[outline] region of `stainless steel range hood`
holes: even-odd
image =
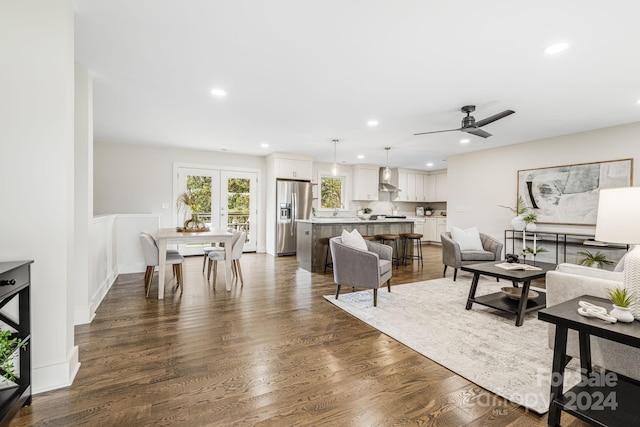
[[[389,183],[382,183],[382,181],[379,185],[379,191],[386,192],[397,192],[401,191],[400,189]]]
[[[384,192],[400,192],[401,190],[394,185],[389,181],[385,181],[383,178],[383,172],[385,168],[380,168],[379,171],[379,191]],[[394,171],[392,168],[392,176],[391,180],[393,180],[393,175]],[[397,175],[397,170],[396,173]]]

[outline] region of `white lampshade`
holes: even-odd
[[[599,191],[599,202],[595,238],[600,241],[613,243],[634,244],[640,244],[640,187],[627,187],[623,188],[603,189]]]
[[[595,239],[601,241],[614,243],[635,244],[635,248],[627,253],[624,260],[624,286],[634,297],[635,303],[631,308],[635,318],[640,320],[640,187],[627,187],[623,188],[607,189],[600,190]]]

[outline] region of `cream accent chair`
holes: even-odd
[[[441,233],[442,253],[442,258],[444,266],[443,277],[445,277],[448,265],[454,268],[454,273],[453,280],[456,281],[457,271],[461,266],[483,262],[500,260],[503,247],[503,243],[486,234],[479,233],[480,239],[484,250],[461,250],[459,245],[452,237],[450,232]]]
[[[377,290],[386,282],[389,293],[392,273],[392,262],[393,250],[390,246],[366,240],[367,250],[358,249],[343,243],[341,237],[333,237],[329,241],[333,263],[334,280],[336,284],[336,294],[334,298],[338,299],[341,286],[349,286],[355,288],[364,288],[373,289],[373,307],[377,306]]]
[[[546,272],[546,288],[547,308],[568,300],[585,295],[607,298],[607,290],[623,286],[624,273],[620,271],[609,271],[567,263],[558,264],[557,270]],[[593,364],[632,378],[640,381],[640,349],[596,337],[591,337],[591,355]],[[567,345],[567,354],[572,357],[579,358],[578,333],[569,329]],[[549,325],[548,339],[550,348],[554,348],[555,326]],[[609,312],[612,307],[608,303],[605,307]],[[621,270],[617,266],[615,270]]]

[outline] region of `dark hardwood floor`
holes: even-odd
[[[189,257],[184,265],[185,289],[182,295],[168,284],[164,301],[157,300],[157,272],[149,299],[144,297],[143,273],[121,275],[100,306],[91,325],[76,326],[76,343],[79,347],[81,367],[72,386],[34,396],[32,406],[23,408],[11,426],[131,426],[162,425],[197,426],[315,426],[319,425],[362,426],[418,425],[431,426],[545,426],[547,418],[532,414],[488,392],[417,353],[326,302],[321,296],[334,293],[333,274],[313,274],[297,269],[295,257],[276,258],[263,254],[246,254],[241,258],[245,285],[234,284],[231,292],[224,291],[223,270],[219,269],[219,280],[215,288],[206,282],[201,271],[201,257]],[[442,277],[440,247],[424,246],[425,263],[422,269],[417,262],[394,271],[393,285]],[[583,426],[579,421],[563,414],[563,426]],[[469,278],[458,277],[459,286],[468,286]]]

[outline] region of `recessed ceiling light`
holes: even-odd
[[[225,91],[222,89],[217,88],[211,90],[211,94],[218,97],[222,97],[226,96],[226,91]]]
[[[567,42],[561,42],[551,45],[545,49],[545,53],[548,54],[556,54],[561,52],[565,50],[570,46]]]
[[[378,121],[376,120],[369,120],[367,123],[368,126],[373,127],[377,126],[378,125]]]
[[[638,105],[640,105],[640,98],[637,102]]]
[[[460,142],[460,143],[465,144],[470,142],[470,139],[464,138],[465,139],[461,139]]]
[[[267,143],[261,143],[260,147],[261,146],[263,148],[268,148],[269,146],[269,144]]]
[[[356,156],[358,157],[356,158],[360,159],[364,159],[366,157],[362,154],[360,154]]]
[[[429,162],[425,165],[428,167],[433,167],[434,165],[434,163],[430,162]]]

